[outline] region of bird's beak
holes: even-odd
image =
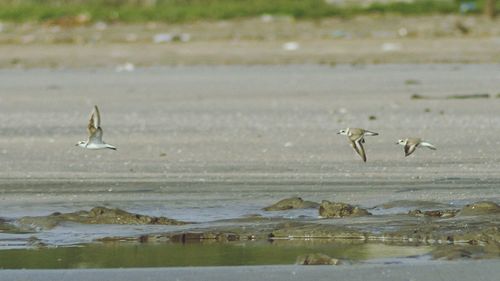
[[[337,134],[340,134],[340,132],[337,132]]]
[[[80,145],[78,144],[78,143],[74,145],[76,146]]]
[[[394,144],[399,144],[399,142],[397,142]]]

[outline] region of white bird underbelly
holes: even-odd
[[[86,144],[85,148],[90,149],[103,149],[108,148],[106,144],[97,144],[91,143],[87,145]]]

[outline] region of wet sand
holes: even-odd
[[[457,208],[482,200],[499,201],[500,166],[497,137],[500,129],[498,87],[498,65],[457,65],[299,66],[247,66],[139,68],[132,72],[116,72],[113,68],[50,70],[0,70],[0,217],[13,221],[23,216],[47,215],[53,212],[71,212],[101,205],[122,208],[131,212],[204,223],[209,228],[216,220],[240,218],[250,214],[274,216],[260,209],[284,198],[294,196],[318,202],[322,200],[341,201],[367,208],[397,200],[420,200],[433,201]],[[71,224],[37,233],[42,242],[52,246],[73,245],[111,236],[130,236],[168,230],[172,227],[91,227]],[[105,140],[118,147],[118,151],[85,151],[73,145],[85,137],[86,120],[94,103],[100,106]],[[349,146],[344,137],[334,134],[342,127],[363,127],[381,134],[366,139],[368,162],[364,164]],[[421,148],[405,159],[402,147],[395,144],[398,138],[420,135],[438,147],[437,152]],[[280,217],[291,219],[317,219],[316,210],[293,210],[279,213]],[[27,248],[31,245],[10,243],[18,238],[27,239],[31,234],[22,236],[0,233],[3,248]],[[451,95],[465,95],[490,93],[487,99],[445,99]],[[414,93],[433,99],[411,100]],[[454,269],[461,268],[458,262],[449,266]],[[397,212],[407,212],[410,207],[405,206]],[[495,270],[489,262],[486,270]]]
[[[237,274],[239,280],[328,280],[337,279],[359,281],[370,279],[375,281],[406,280],[422,281],[427,280],[468,280],[489,281],[500,273],[498,261],[476,261],[472,262],[440,262],[434,263],[369,265],[346,267],[322,266],[312,266],[308,267],[300,266],[214,267],[188,268],[148,269],[142,269],[74,270],[24,270],[18,271],[6,270],[0,271],[0,275],[8,280],[59,280],[63,281],[68,280],[74,281],[83,280],[152,280],[181,280],[185,281],[194,280],[233,280]]]
[[[94,192],[103,198],[119,200],[123,194],[141,190],[140,184],[152,184],[141,193],[155,192],[168,196],[179,193],[203,192],[217,194],[248,191],[253,193],[282,192],[278,197],[266,198],[267,204],[290,195],[300,195],[305,198],[316,199],[324,195],[314,193],[342,191],[341,200],[377,204],[383,200],[405,198],[410,192],[413,199],[459,200],[495,197],[500,155],[496,154],[499,142],[494,138],[499,131],[498,65],[381,65],[377,66],[328,66],[183,67],[139,69],[130,73],[118,73],[111,69],[63,70],[2,70],[0,78],[0,128],[2,197],[14,200],[47,200],[76,195],[78,199],[91,198]],[[101,106],[104,140],[119,147],[119,151],[87,151],[73,147],[76,142],[86,137],[85,125],[93,103]],[[367,163],[362,163],[343,137],[335,134],[342,127],[362,127],[378,132],[381,136],[366,138]],[[420,149],[405,159],[402,147],[393,143],[406,136],[421,136],[438,146],[438,151]],[[490,99],[445,99],[411,100],[413,94],[439,98],[488,92]],[[47,192],[37,196],[37,186]],[[16,196],[17,192],[29,193],[24,196]],[[362,194],[354,196],[359,189]]]

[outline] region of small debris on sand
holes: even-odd
[[[287,42],[282,45],[283,50],[288,51],[295,51],[299,49],[300,47],[299,43],[297,42]]]
[[[417,85],[421,84],[421,81],[413,79],[407,79],[409,80],[405,80],[405,84],[408,85]]]
[[[444,97],[437,97],[425,96],[418,94],[413,94],[411,97],[412,100],[416,100],[425,99],[429,100],[432,99],[486,99],[490,98],[490,95],[488,94],[476,94],[456,95],[451,95]]]

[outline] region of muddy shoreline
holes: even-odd
[[[26,242],[27,249],[49,250],[58,244],[50,244],[37,237],[37,232],[53,228],[64,222],[91,224],[167,224],[185,225],[184,230],[180,231],[174,227],[171,231],[163,232],[144,233],[140,235],[122,236],[108,236],[95,239],[93,243],[111,244],[115,247],[126,246],[135,243],[139,245],[173,245],[171,243],[207,245],[215,243],[223,244],[268,242],[274,244],[288,241],[292,245],[307,241],[313,241],[335,245],[339,243],[352,245],[368,243],[415,247],[430,246],[433,248],[424,254],[433,259],[457,260],[468,259],[498,259],[500,255],[500,222],[498,218],[500,206],[493,202],[484,201],[468,204],[453,212],[433,209],[425,211],[429,206],[438,205],[434,202],[416,201],[383,203],[382,208],[389,209],[394,206],[411,209],[407,214],[381,214],[374,216],[366,210],[360,214],[359,208],[346,204],[324,201],[317,210],[322,219],[301,218],[289,219],[280,216],[268,217],[258,215],[212,222],[205,227],[169,219],[151,217],[126,212],[122,210],[97,207],[88,212],[83,211],[36,217],[23,217],[13,221],[0,221],[0,229],[3,234],[31,233]],[[304,264],[349,264],[351,261],[329,256],[319,253],[320,258],[305,256],[296,257]],[[338,214],[330,218],[330,213],[324,214],[325,202],[341,207]],[[278,201],[278,203],[297,201],[297,197]],[[416,205],[422,207],[423,211],[412,209]],[[442,213],[453,214],[442,217]],[[77,244],[65,246],[81,246]],[[374,206],[373,210],[381,207]]]

